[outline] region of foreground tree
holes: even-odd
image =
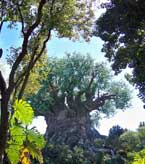
[[[2,163],[2,158],[5,150],[8,133],[8,127],[9,113],[8,104],[11,104],[10,100],[11,100],[13,93],[16,88],[19,88],[17,95],[18,100],[22,97],[32,69],[40,57],[43,55],[46,48],[46,45],[50,38],[52,30],[56,31],[59,37],[77,38],[81,35],[88,40],[90,36],[91,32],[90,26],[92,25],[93,13],[91,8],[92,4],[92,1],[66,0],[58,1],[60,0],[52,0],[48,1],[44,0],[35,1],[33,0],[29,1],[25,0],[23,1],[15,0],[17,1],[9,0],[11,1],[4,0],[0,2],[0,32],[2,32],[3,23],[7,22],[8,27],[12,29],[17,26],[20,28],[22,39],[22,43],[19,48],[15,53],[15,57],[11,66],[11,69],[9,77],[8,86],[6,86],[6,83],[3,77],[2,72],[0,72],[0,84],[1,98],[1,108],[0,131],[0,164]],[[26,64],[22,71],[20,66],[26,57],[28,59]],[[0,58],[2,55],[2,49],[0,49]],[[19,74],[16,73],[19,71]]]
[[[127,76],[127,77],[135,86],[135,87],[139,89],[139,96],[145,103],[145,74],[141,73],[145,71],[145,46],[144,42],[145,30],[145,15],[144,11],[145,7],[145,1],[141,0],[135,1],[137,0],[121,0],[119,1],[115,0],[111,0],[107,3],[101,5],[106,8],[106,12],[97,20],[97,27],[95,33],[95,35],[101,37],[101,38],[104,42],[103,48],[102,51],[105,52],[105,56],[113,63],[112,67],[116,74],[120,72],[128,66],[133,69],[133,75],[131,76]]]
[[[32,105],[35,110],[35,114],[44,116],[47,124],[47,129],[45,135],[48,143],[63,144],[67,144],[72,148],[77,145],[79,145],[87,149],[91,144],[96,137],[100,137],[99,133],[94,129],[91,121],[90,120],[90,111],[96,110],[97,116],[99,117],[95,119],[99,119],[101,112],[107,115],[111,115],[118,109],[124,109],[128,107],[128,103],[130,99],[130,95],[126,85],[120,82],[113,82],[110,74],[110,70],[102,64],[96,64],[90,56],[82,56],[79,54],[69,55],[62,59],[49,59],[47,71],[48,71],[48,75],[46,80],[42,81],[42,86],[40,90],[34,95],[29,99]]]

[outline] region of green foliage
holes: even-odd
[[[26,101],[20,100],[16,100],[14,103],[13,107],[14,109],[13,119],[15,118],[19,121],[21,121],[21,123],[27,125],[31,124],[34,116],[34,113],[32,108]]]
[[[120,137],[119,139],[119,143],[117,148],[117,152],[124,158],[125,158],[126,162],[126,164],[131,164],[136,162],[137,163],[135,164],[140,163],[144,161],[143,157],[145,144],[145,127],[143,126],[141,127],[139,127],[136,132],[128,131],[124,132]]]
[[[70,0],[63,0],[61,1],[57,0],[55,1],[42,1],[41,5],[42,4],[44,3],[43,10],[43,14],[39,16],[41,20],[40,26],[35,33],[37,34],[38,30],[39,32],[40,30],[42,35],[45,35],[47,30],[51,29],[57,31],[59,37],[66,37],[73,38],[71,37],[78,38],[80,34],[87,38],[89,37],[91,30],[90,26],[92,25],[92,19],[94,15],[91,6],[93,2],[93,0],[90,1],[86,3],[86,1]],[[14,1],[11,2],[13,3],[8,3],[7,1],[0,3],[1,7],[2,5],[3,14],[1,19],[4,21],[9,21],[9,27],[12,28],[16,26],[16,22],[24,22],[24,29],[26,30],[36,21],[38,12],[39,4],[41,2],[37,2],[33,0],[26,1],[26,0],[22,2]],[[43,26],[43,28],[40,27]],[[81,31],[81,33],[78,32]],[[4,10],[7,9],[9,10]],[[23,16],[23,21],[22,19]]]
[[[108,137],[106,138],[105,143],[106,146],[113,149],[113,150],[117,150],[116,151],[121,148],[120,143],[120,137],[125,131],[126,130],[122,128],[118,125],[115,125],[117,126],[112,126],[114,127],[110,128]]]
[[[28,125],[32,122],[33,116],[33,110],[31,106],[26,101],[20,100],[16,100],[13,106],[14,112],[10,120],[9,138],[7,142],[7,147],[6,152],[9,159],[12,164],[18,163],[21,159],[20,157],[21,155],[21,150],[26,146],[33,158],[35,158],[40,162],[42,162],[42,156],[40,152],[40,150],[44,147],[45,143],[44,139],[40,133],[34,129],[28,129],[27,126]]]
[[[138,88],[140,92],[138,96],[145,100],[145,91],[144,93],[145,87],[144,83],[145,75],[142,73],[145,69],[145,64],[144,66],[145,60],[144,54],[145,52],[144,38],[145,30],[144,32],[145,24],[144,22],[145,18],[144,12],[145,6],[145,2],[141,0],[135,1],[114,0],[110,0],[110,1],[101,5],[105,8],[106,8],[106,12],[96,21],[97,27],[95,33],[95,35],[101,37],[101,38],[104,42],[103,46],[102,51],[105,52],[105,56],[109,59],[110,62],[112,62],[112,67],[116,74],[117,74],[127,67],[133,68],[133,75],[131,75],[127,76],[127,79]]]
[[[98,149],[99,148],[103,147],[104,143],[104,139],[98,138],[99,139],[95,139],[95,145]]]
[[[145,164],[145,149],[141,150],[141,151],[134,154],[134,160],[132,164]]]
[[[106,68],[104,63],[98,64],[100,63],[94,63],[92,58],[89,56],[83,56],[79,54],[72,54],[74,55],[67,54],[67,56],[62,59],[56,58],[50,58],[48,62],[48,67],[45,68],[45,71],[49,73],[46,79],[41,81],[41,87],[37,94],[31,96],[29,99],[37,114],[43,115],[47,112],[55,112],[57,106],[61,109],[65,109],[61,107],[64,105],[66,100],[69,108],[79,113],[84,104],[89,102],[90,103],[90,107],[90,111],[97,108],[101,109],[100,112],[104,113],[109,116],[109,115],[113,114],[117,107],[119,109],[124,109],[129,106],[130,95],[128,87],[124,83],[118,82],[113,83],[111,78],[110,69]],[[107,96],[108,95],[112,95],[112,98],[105,99],[101,105],[92,107],[93,101],[93,97],[100,98],[105,92]]]
[[[124,151],[129,152],[130,151],[137,150],[138,145],[140,142],[138,135],[136,132],[135,132],[130,131],[126,132],[120,136],[120,140],[122,147],[124,150]]]
[[[85,150],[78,146],[76,146],[73,150],[68,147],[70,146],[64,145],[59,145],[47,144],[46,148],[47,152],[49,152],[47,156],[44,160],[45,160],[44,162],[48,164],[79,164],[91,164],[102,163],[103,161],[103,154],[98,152],[98,153],[89,152],[86,150]]]
[[[125,131],[125,130],[118,125],[114,126],[109,130],[109,137],[113,137],[122,135]]]
[[[38,131],[34,129],[31,129],[26,131],[27,135],[26,133],[27,139],[30,143],[33,143],[36,147],[36,144],[38,148],[42,149],[44,146],[45,142],[42,135],[39,133],[38,132]]]
[[[125,108],[124,105],[125,103],[127,108],[128,106],[129,108],[129,104],[126,102],[129,102],[130,96],[130,94],[127,89],[128,86],[124,83],[122,82],[114,82],[111,84],[112,86],[111,85],[112,93],[114,93],[116,96],[117,94],[116,99],[116,103],[115,101],[116,107],[117,108],[121,108],[121,109]]]
[[[110,130],[109,135],[106,139],[105,142],[105,146],[108,148],[113,149],[115,153],[112,157],[105,154],[104,153],[105,162],[109,164],[114,164],[112,163],[119,164],[135,164],[143,162],[144,164],[144,157],[145,139],[145,127],[143,126],[139,127],[136,132],[131,131],[124,129],[123,129],[119,126],[113,126]]]
[[[46,76],[41,72],[40,74],[40,70],[44,69],[47,64],[48,60],[48,56],[46,52],[44,52],[43,56],[38,60],[33,68],[30,72],[30,74],[27,82],[27,86],[24,91],[23,95],[23,99],[26,99],[26,97],[32,94],[34,94],[39,90],[40,86],[41,86],[39,78],[40,80],[45,79]],[[19,70],[17,72],[16,76],[18,77],[20,74],[25,72],[27,65],[29,61],[30,59],[31,61],[31,53],[29,54],[24,58],[22,62],[19,66]],[[13,101],[17,99],[20,91],[22,87],[22,84],[19,84],[19,86],[15,88],[15,91],[13,95]],[[12,55],[8,57],[7,62],[10,63],[11,66],[14,61],[15,56],[14,58],[14,56],[18,54],[14,52],[11,52],[11,54]],[[13,56],[12,53],[14,54]],[[12,61],[11,63],[9,62]]]

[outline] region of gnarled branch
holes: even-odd
[[[99,110],[99,107],[101,107],[105,104],[106,100],[110,100],[115,98],[116,95],[112,94],[111,94],[106,93],[102,95],[94,100],[92,99],[89,100],[84,103],[86,109],[90,111],[95,110],[95,109]]]

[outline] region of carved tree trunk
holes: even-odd
[[[106,100],[111,99],[113,95],[104,94],[94,100],[90,98],[83,102],[76,101],[78,99],[75,99],[75,101],[73,99],[69,100],[67,96],[67,104],[61,101],[61,103],[56,103],[53,107],[53,109],[54,113],[48,113],[44,115],[47,125],[47,129],[45,135],[45,137],[48,143],[57,144],[64,144],[68,145],[71,149],[76,146],[81,146],[82,148],[87,150],[94,146],[94,140],[97,138],[102,138],[102,137],[98,132],[92,125],[89,114],[92,110],[97,109],[104,104]],[[47,150],[45,150],[45,151],[47,155]]]
[[[101,136],[92,126],[91,123],[89,116],[89,113],[84,113],[84,115],[75,115],[74,113],[72,114],[69,113],[64,110],[63,110],[56,115],[56,114],[48,114],[45,118],[47,125],[47,129],[45,135],[45,137],[48,142],[48,143],[59,144],[65,144],[70,146],[70,148],[72,148],[78,145],[84,148],[87,148],[87,145],[93,144],[94,139]]]
[[[94,143],[94,139],[96,138],[100,138],[101,136],[97,131],[92,125],[89,114],[92,110],[97,109],[104,104],[106,100],[113,99],[111,98],[115,96],[114,95],[104,94],[94,100],[90,98],[86,101],[82,102],[73,101],[73,99],[69,100],[67,97],[67,101],[68,105],[64,103],[59,103],[54,105],[53,108],[54,113],[47,113],[45,116],[44,114],[47,125],[47,129],[45,135],[46,140],[50,143],[59,144],[66,144],[70,146],[70,148],[72,148],[77,145],[82,145],[84,149],[88,147],[85,145],[93,145]]]

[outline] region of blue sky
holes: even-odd
[[[101,61],[106,60],[103,55],[100,51],[100,47],[102,47],[102,43],[101,39],[94,37],[93,36],[90,42],[87,42],[82,39],[81,41],[75,41],[77,42],[69,41],[71,40],[65,38],[61,38],[53,37],[49,43],[48,44],[48,55],[53,56],[57,56],[62,57],[67,52],[73,53],[74,52],[81,52],[79,53],[86,55],[84,54],[88,54],[87,53],[92,55],[98,62]]]
[[[78,52],[84,55],[88,53],[97,61],[106,61],[101,50],[102,45],[103,43],[99,38],[93,37],[90,42],[86,42],[83,40],[74,42],[69,40],[65,38],[61,39],[60,38],[52,37],[48,44],[48,55],[50,56],[54,56],[61,57],[65,55],[65,52],[71,52],[69,53]],[[100,121],[100,125],[99,130],[102,134],[107,134],[109,129],[114,125],[119,125],[123,127],[124,128],[126,128],[134,130],[138,127],[140,121],[145,121],[145,111],[143,108],[143,104],[140,99],[137,98],[137,91],[133,90],[132,94],[133,92],[132,106],[124,112],[123,111],[119,111],[113,118],[107,119],[105,118]],[[20,38],[19,31],[17,30],[7,30],[5,25],[0,35],[0,48],[3,48],[4,52],[4,56],[3,59],[0,64],[7,66],[6,65],[4,59],[9,52],[10,51],[6,51],[12,46],[16,46],[21,44],[21,40]],[[42,117],[39,122],[39,125],[37,124],[38,120],[34,120],[34,125],[36,125],[41,132],[44,132],[46,126],[43,121]],[[5,75],[6,74],[8,73],[8,68],[6,67]],[[120,75],[119,80],[122,80],[123,76]]]
[[[7,24],[4,24],[4,25],[0,34],[0,47],[2,47],[4,52],[4,56],[2,57],[5,57],[8,53],[8,51],[7,51],[11,46],[16,47],[18,47],[16,46],[21,44],[21,42],[20,31],[16,28],[15,30],[9,29],[7,28]]]

